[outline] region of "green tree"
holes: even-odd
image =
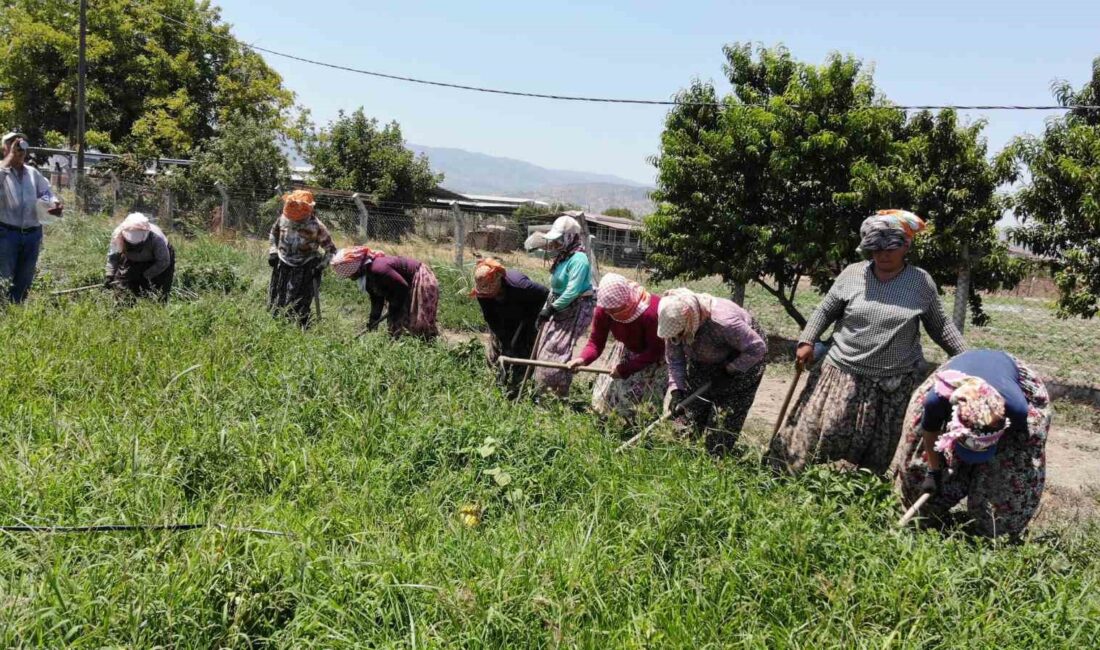
[[[1060,118],[1048,121],[1043,136],[1027,136],[1016,139],[1005,153],[1004,162],[1010,166],[1014,179],[1026,169],[1026,183],[1014,196],[1012,202],[1015,214],[1023,225],[1013,230],[1013,238],[1036,254],[1048,258],[1059,292],[1059,312],[1064,316],[1094,317],[1100,309],[1100,109],[1075,109]],[[1091,78],[1079,91],[1063,80],[1055,86],[1055,98],[1064,106],[1100,104],[1100,57],[1093,61]]]
[[[602,211],[603,215],[628,219],[635,219],[634,213],[628,208],[613,207]]]
[[[908,121],[902,134],[903,144],[895,161],[881,168],[862,168],[856,184],[860,190],[875,193],[873,186],[883,190],[893,188],[892,205],[907,206],[929,222],[929,230],[916,240],[912,260],[931,274],[939,286],[955,286],[954,323],[960,330],[964,329],[968,305],[973,308],[973,321],[980,325],[988,320],[983,311],[980,292],[1013,287],[1020,281],[1024,270],[1023,262],[1010,257],[1007,244],[1000,239],[997,224],[1005,210],[1005,199],[997,194],[997,188],[1005,179],[987,156],[987,146],[981,134],[985,124],[983,120],[960,126],[955,111],[945,110],[935,115],[926,111],[919,112]]]
[[[659,154],[651,160],[657,168],[656,213],[647,219],[645,235],[651,251],[650,259],[660,275],[695,277],[718,275],[732,286],[754,281],[774,296],[800,326],[806,319],[794,303],[801,278],[809,278],[815,288],[823,291],[846,265],[858,259],[858,228],[863,219],[897,192],[892,183],[868,182],[868,170],[890,165],[897,155],[905,118],[878,96],[871,76],[855,58],[833,54],[821,66],[797,62],[784,47],[758,48],[754,57],[750,44],[725,46],[725,71],[734,91],[720,100],[713,85],[697,81],[677,96],[682,103],[668,112]]]
[[[398,124],[393,122],[380,127],[376,119],[366,117],[362,108],[350,114],[340,112],[338,118],[318,134],[314,141],[306,146],[306,158],[313,167],[313,176],[317,184],[324,187],[368,194],[374,203],[394,203],[404,207],[421,203],[442,180],[442,174],[433,174],[426,157],[416,155],[406,147]]]
[[[289,123],[294,95],[283,87],[281,78],[254,52],[235,39],[216,8],[206,1],[176,0],[96,0],[88,11],[87,143],[100,148],[138,152],[143,156],[188,156],[201,143],[221,132],[233,117],[243,117],[285,128]],[[0,59],[0,123],[21,127],[34,141],[64,141],[71,144],[75,141],[78,3],[65,0],[7,0],[0,15],[0,39],[5,44]]]

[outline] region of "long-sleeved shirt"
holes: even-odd
[[[800,343],[815,343],[831,324],[837,323],[826,362],[852,374],[871,377],[887,377],[905,373],[924,360],[920,337],[919,326],[922,322],[930,337],[952,357],[966,350],[966,344],[956,327],[946,318],[935,283],[927,272],[910,264],[891,280],[882,283],[874,274],[872,261],[852,264],[842,272],[809,320],[799,339]]]
[[[373,262],[365,268],[360,280],[360,288],[369,295],[371,303],[370,322],[380,320],[385,303],[389,303],[388,320],[392,326],[401,321],[408,306],[410,290],[417,272],[421,266],[421,262],[412,258],[386,255],[374,258]]]
[[[52,193],[49,181],[35,168],[25,164],[21,170],[0,166],[0,222],[16,228],[32,228],[40,225],[36,209],[39,202],[48,204],[56,200]]]
[[[558,265],[552,272],[550,288],[553,295],[552,307],[557,311],[562,311],[571,305],[575,299],[592,290],[591,264],[587,254],[581,251],[577,251],[567,260]]]
[[[134,263],[141,263],[154,262],[144,271],[144,276],[149,279],[153,279],[168,269],[171,263],[171,255],[167,238],[158,226],[150,224],[150,232],[147,238],[139,244],[131,244],[122,240],[120,249],[118,241],[121,237],[113,238],[109,248],[105,272],[108,277],[112,277],[116,275],[123,260]]]
[[[507,270],[502,281],[500,293],[495,298],[478,298],[479,305],[489,328],[499,341],[506,354],[513,352],[511,343],[516,337],[516,332],[525,327],[534,328],[534,324],[550,293],[548,288],[531,280],[527,275],[515,270]]]
[[[582,352],[581,356],[586,366],[595,361],[604,351],[609,332],[628,350],[636,355],[627,361],[620,363],[616,368],[619,375],[624,378],[628,377],[656,363],[664,361],[665,349],[664,341],[657,335],[659,296],[651,296],[648,308],[636,319],[630,323],[617,322],[601,307],[596,308],[589,340]]]
[[[277,253],[281,261],[290,266],[300,267],[311,263],[319,265],[325,263],[335,255],[337,249],[328,230],[316,217],[312,216],[301,222],[295,222],[283,216],[279,217],[273,225],[269,233],[270,253]]]
[[[1001,351],[985,349],[967,351],[947,362],[938,370],[955,370],[984,380],[1000,393],[1005,403],[1005,414],[1008,420],[1010,431],[1027,432],[1029,404],[1026,396],[1020,385],[1018,364],[1007,354]],[[922,428],[927,431],[940,432],[952,416],[952,407],[949,398],[943,397],[933,387],[926,395],[923,405]]]
[[[712,302],[710,318],[701,324],[691,343],[669,341],[666,345],[666,357],[669,368],[669,382],[672,389],[687,390],[687,360],[702,364],[724,364],[728,372],[744,372],[763,361],[767,352],[767,343],[752,327],[752,315],[731,301],[717,297]]]

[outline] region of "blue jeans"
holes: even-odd
[[[7,299],[14,303],[22,303],[26,297],[34,277],[43,235],[41,226],[29,232],[23,232],[0,225],[0,281],[7,289]]]

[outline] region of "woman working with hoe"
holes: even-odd
[[[358,280],[363,291],[369,295],[371,304],[368,329],[374,330],[382,321],[384,307],[388,307],[388,325],[390,335],[396,338],[408,333],[428,341],[438,337],[437,316],[439,289],[437,278],[427,264],[412,258],[386,255],[363,245],[340,250],[331,262],[334,273],[343,278]]]
[[[865,220],[861,227],[861,247],[873,260],[851,265],[842,272],[811,317],[799,339],[796,363],[805,368],[814,362],[814,344],[831,324],[838,323],[829,351],[823,363],[812,371],[807,385],[786,422],[771,440],[767,461],[778,471],[799,472],[808,464],[843,460],[885,475],[896,449],[908,396],[922,379],[923,353],[920,340],[920,324],[951,357],[965,351],[965,344],[958,330],[945,317],[935,282],[926,272],[905,262],[913,237],[924,228],[924,222],[914,214],[899,210],[884,210]]]
[[[497,259],[485,258],[477,262],[474,273],[475,289],[470,293],[478,302],[490,332],[490,341],[487,354],[490,365],[496,365],[501,357],[529,359],[536,339],[538,316],[548,297],[550,291],[516,269],[506,269]],[[502,369],[506,392],[511,397],[515,397],[526,369],[520,365],[508,365]]]

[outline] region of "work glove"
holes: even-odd
[[[271,268],[275,268],[278,265],[279,259],[278,253],[273,252],[269,254],[268,259],[268,263]]]
[[[556,313],[556,309],[551,305],[545,305],[539,314],[538,319],[540,324],[544,323],[552,318],[552,316]]]
[[[111,289],[115,287],[116,281],[116,277],[113,275],[109,275],[105,277],[103,285],[105,289]]]
[[[926,493],[934,495],[938,494],[942,489],[944,470],[942,469],[930,470],[921,484],[920,488],[921,494]]]

